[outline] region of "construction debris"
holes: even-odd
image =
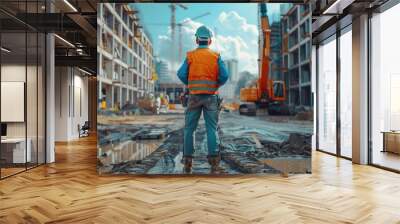
[[[310,172],[310,167],[301,164],[310,164],[311,154],[311,139],[312,127],[308,129],[309,123],[293,123],[289,120],[285,123],[279,123],[262,120],[256,117],[244,117],[234,113],[223,113],[219,129],[221,161],[219,174],[254,174],[287,172],[285,173]],[[114,147],[122,151],[130,148],[117,146],[128,141],[143,144],[152,144],[146,155],[134,159],[111,162],[110,158],[125,153],[116,151],[101,154],[99,164],[107,168],[101,169],[102,173],[131,174],[182,174],[183,168],[181,163],[183,147],[183,127],[182,116],[178,114],[161,120],[155,120],[151,117],[138,122],[136,117],[131,118],[127,117],[116,124],[111,117],[111,122],[99,125],[99,142],[100,148]],[[207,162],[207,149],[206,132],[204,122],[200,122],[199,126],[195,134],[195,150],[193,164],[193,174],[205,174],[210,172],[210,167]],[[294,161],[298,165],[289,167],[290,161]]]
[[[144,110],[148,111],[152,111],[154,114],[156,111],[156,107],[154,99],[150,98],[142,98],[138,100],[138,107]]]
[[[156,125],[145,125],[141,126],[129,125],[100,125],[98,129],[99,146],[103,146],[109,144],[114,144],[130,140],[148,140],[161,139],[165,138],[168,133],[170,129]]]
[[[136,160],[118,164],[114,165],[111,172],[115,174],[133,173],[136,174],[146,174],[152,168],[162,159],[169,161],[169,160],[165,158],[171,158],[176,157],[177,154],[182,151],[182,144],[183,134],[182,130],[177,130],[179,131],[174,131],[170,133],[170,137],[166,139],[160,147],[148,156],[141,160]]]

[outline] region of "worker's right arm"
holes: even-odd
[[[188,85],[188,74],[189,66],[186,58],[184,62],[181,66],[177,72],[177,75],[180,80],[186,85]]]

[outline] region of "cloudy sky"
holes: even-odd
[[[170,19],[170,13],[169,4],[157,3],[158,4],[140,3],[134,3],[133,7],[139,9],[140,13],[141,23],[149,32],[153,41],[156,56],[171,63],[172,52],[176,53],[173,68],[177,69],[183,61],[186,52],[196,47],[194,35],[197,28],[203,24],[213,30],[214,36],[211,48],[221,53],[222,59],[229,59],[236,58],[239,62],[239,71],[249,71],[253,73],[257,73],[258,44],[257,9],[257,4],[184,4],[188,7],[187,11],[179,7],[176,12],[176,22],[186,22],[182,29],[182,35],[183,57],[178,59],[178,47],[173,51],[171,37],[171,29],[169,25]],[[270,21],[278,21],[280,17],[279,10],[279,4],[268,4],[268,13]],[[194,20],[190,19],[208,12],[211,14]],[[178,45],[178,29],[176,29],[176,45]]]

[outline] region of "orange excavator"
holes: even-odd
[[[241,104],[239,108],[239,113],[245,115],[250,115],[255,116],[256,114],[257,108],[267,108],[269,115],[281,115],[290,114],[289,108],[286,103],[286,86],[284,81],[278,80],[273,80],[269,77],[270,69],[270,39],[271,31],[268,18],[266,4],[264,3],[259,3],[261,26],[259,42],[259,77],[257,81],[251,85],[241,89],[240,92],[240,96]]]

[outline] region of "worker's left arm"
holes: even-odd
[[[188,74],[189,66],[186,58],[184,62],[181,66],[177,72],[177,75],[180,80],[186,85],[188,85]]]
[[[229,77],[229,74],[225,66],[225,64],[220,55],[218,58],[219,75],[218,78],[218,82],[219,86],[220,86],[224,85],[227,81]]]

